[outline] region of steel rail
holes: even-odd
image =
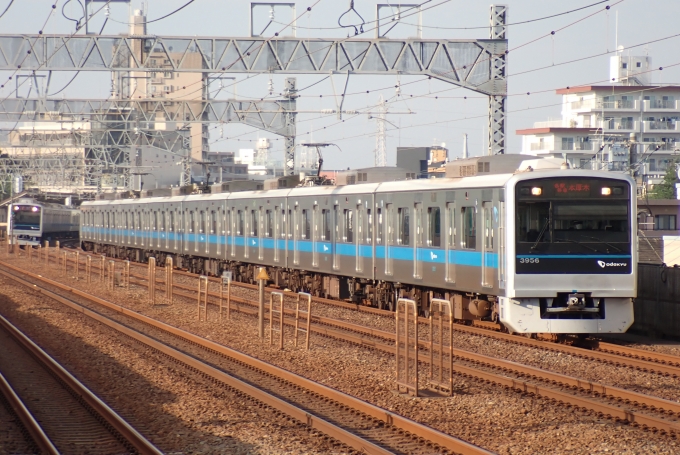
[[[45,433],[39,424],[7,381],[4,376],[0,372],[0,392],[6,399],[10,406],[21,422],[31,437],[32,440],[43,454],[54,455],[59,455],[59,451]]]
[[[552,342],[523,338],[518,336],[490,330],[487,326],[474,327],[457,324],[455,329],[475,335],[486,336],[497,339],[538,348],[564,352],[572,355],[589,358],[615,364],[624,364],[645,371],[653,371],[673,376],[680,377],[680,365],[680,356],[675,356],[603,342],[599,342],[595,350],[563,345]],[[325,304],[338,307],[393,318],[393,312],[372,307],[335,300],[317,297],[313,297],[313,302]],[[257,290],[257,285],[233,281],[232,286],[253,290]],[[273,291],[282,292],[287,296],[294,297],[298,295],[294,292],[268,287],[269,292]],[[173,273],[192,278],[197,278],[196,274],[177,270]],[[220,278],[209,277],[210,282],[220,283]],[[427,318],[419,318],[420,323],[428,323]],[[499,324],[492,323],[495,329]],[[618,357],[623,357],[630,360],[624,360]],[[143,280],[146,277],[140,276]]]
[[[508,342],[540,349],[544,349],[613,364],[627,366],[644,371],[649,371],[680,378],[680,357],[656,353],[639,349],[623,347],[607,343],[598,350],[592,350],[545,341],[526,338],[489,329],[485,326],[479,327],[457,324],[456,329],[462,332],[480,336],[484,336]],[[317,297],[313,297],[313,302],[320,303],[343,308],[393,318],[392,312],[362,305]],[[257,285],[232,281],[232,286],[241,287],[246,289],[257,290]],[[283,292],[285,296],[294,297],[298,295],[294,292],[268,287],[267,291]],[[182,271],[174,271],[175,274],[197,279],[197,275]],[[209,282],[220,283],[220,278],[209,277]],[[419,322],[424,324],[428,323],[428,318],[419,317]],[[145,281],[145,276],[130,273],[134,276]],[[232,300],[235,300],[235,296],[231,296]],[[144,267],[140,263],[138,267]],[[143,282],[138,284],[144,286]]]
[[[656,410],[662,413],[672,413],[680,416],[680,403],[611,386],[595,383],[521,364],[465,351],[454,349],[453,353],[455,357],[481,366],[499,369],[536,380],[569,388],[579,389],[582,393],[591,393],[621,402],[629,402]],[[622,420],[669,432],[680,432],[680,426],[677,422],[630,410],[623,409],[619,406],[600,402],[589,398],[580,397],[570,393],[501,375],[484,371],[477,368],[456,364],[456,371],[467,376],[491,382],[523,392],[529,392],[549,399],[553,399]],[[384,343],[343,333],[336,330],[313,326],[311,330],[322,335],[390,353],[394,352],[394,337],[393,333],[315,315],[312,321],[319,323],[391,341]],[[232,300],[255,307],[254,301],[232,296]],[[429,349],[429,343],[419,339],[419,349]],[[179,291],[175,295],[193,299],[194,295]],[[420,363],[429,364],[428,356],[421,356]],[[237,308],[233,310],[249,313],[255,315],[256,311],[245,311]],[[191,291],[193,287],[179,285],[178,287]],[[284,323],[292,327],[295,323],[289,320]],[[210,297],[219,298],[218,294],[209,293]],[[291,316],[293,311],[287,309],[286,314]]]
[[[564,386],[578,388],[585,392],[596,393],[615,399],[632,402],[680,415],[680,403],[611,386],[580,379],[507,360],[496,358],[459,349],[454,349],[452,354],[460,359],[475,363],[502,369],[513,373]],[[395,338],[394,333],[317,315],[312,315],[312,322],[353,332],[388,341],[385,345],[392,348]],[[353,338],[352,343],[375,348],[378,343],[374,340],[363,338]],[[312,331],[319,334],[337,337],[338,331],[330,332],[321,328],[312,326]],[[257,306],[254,301],[238,297],[232,296],[232,301],[242,303],[253,307]],[[429,342],[419,339],[419,348],[425,350],[429,349]],[[189,293],[177,292],[176,295],[191,299],[195,297]],[[294,314],[294,310],[288,309],[284,313],[291,318]],[[190,286],[178,285],[188,291],[195,290]],[[294,325],[293,319],[289,319],[284,322],[290,326]],[[209,297],[219,299],[219,294],[209,293]],[[429,359],[421,358],[422,363],[429,364]],[[231,310],[245,312],[238,307]],[[249,314],[257,314],[253,311],[248,311]],[[209,303],[215,305],[214,301]]]
[[[200,346],[231,358],[335,401],[349,406],[361,413],[424,439],[461,455],[492,454],[489,451],[366,402],[234,350],[198,336],[74,288],[2,262],[4,267],[97,304],[186,340]],[[184,363],[190,367],[254,398],[293,418],[338,440],[357,450],[374,454],[389,454],[386,450],[354,434],[310,414],[304,410],[258,389],[177,350],[107,318],[70,300],[4,270],[0,269],[1,274],[55,300],[161,352]]]
[[[56,377],[70,388],[77,393],[79,397],[130,444],[134,448],[142,454],[162,455],[160,451],[106,404],[26,336],[7,320],[0,315],[0,325],[11,334],[13,338]]]

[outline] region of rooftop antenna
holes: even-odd
[[[468,137],[467,133],[464,133],[463,136],[463,150],[462,157],[463,159],[467,159],[468,157]]]

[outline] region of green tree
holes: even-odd
[[[676,189],[675,185],[678,181],[677,170],[677,160],[672,160],[669,164],[663,180],[660,184],[655,185],[653,191],[649,192],[649,197],[655,199],[676,199]]]

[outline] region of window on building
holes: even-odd
[[[476,211],[474,207],[462,207],[463,223],[463,248],[476,249]]]
[[[441,232],[440,211],[440,207],[429,207],[428,210],[428,235],[427,242],[429,246],[440,247],[441,245]]]
[[[654,230],[677,230],[677,215],[656,215],[655,218]]]
[[[397,240],[400,245],[408,246],[410,243],[410,223],[409,208],[398,208],[398,235]]]
[[[563,137],[562,140],[562,150],[574,150],[574,138],[572,137]]]

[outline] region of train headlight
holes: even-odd
[[[19,207],[18,206],[14,206],[14,210],[17,211],[19,210]]]
[[[542,188],[540,187],[535,187],[531,188],[531,194],[534,196],[540,196],[542,193]]]
[[[31,208],[32,212],[37,212],[39,211],[39,207],[35,207],[35,206]]]
[[[612,193],[612,189],[609,187],[602,187],[601,190],[601,194],[604,196],[610,196]]]

